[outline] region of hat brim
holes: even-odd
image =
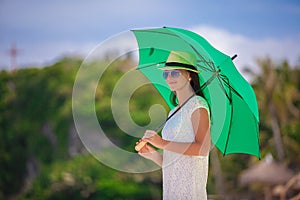
[[[200,73],[200,71],[188,68],[176,66],[166,66],[158,69],[165,71],[167,70],[171,70],[180,69],[190,71],[197,73]]]

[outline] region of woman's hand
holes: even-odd
[[[163,149],[166,144],[166,141],[161,138],[156,132],[151,130],[147,130],[144,134],[143,138],[141,139],[143,140],[150,143],[154,146],[158,148]]]
[[[155,150],[154,148],[147,144],[145,144],[138,153],[138,154],[147,159],[151,160],[160,166],[162,166],[162,155]],[[136,146],[137,145],[144,140],[140,139],[139,142],[136,142]]]
[[[147,144],[145,144],[138,153],[140,155],[148,159],[153,160],[153,156],[156,152],[156,150],[152,147]],[[137,145],[144,140],[140,139],[139,142],[136,142],[136,146]]]

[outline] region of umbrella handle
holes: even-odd
[[[145,146],[147,142],[146,141],[141,141],[137,146],[136,144],[135,148],[136,151],[140,151],[144,146],[144,144]]]
[[[143,147],[143,146],[147,144],[147,142],[146,141],[142,141],[137,145],[135,146],[135,150],[138,151],[140,151]],[[153,131],[158,132],[166,122],[168,120],[165,121]]]

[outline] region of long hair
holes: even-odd
[[[205,100],[205,97],[201,89],[200,84],[199,77],[197,73],[192,71],[186,70],[189,72],[191,79],[190,84],[194,91],[196,95],[203,97]],[[177,106],[178,104],[176,93],[177,92],[172,92],[170,96],[170,98],[172,105]]]

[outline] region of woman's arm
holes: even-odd
[[[162,167],[163,157],[161,154],[156,151],[156,152],[153,156],[152,162],[153,161],[154,162],[161,167]]]
[[[191,143],[177,142],[170,141],[164,140],[153,131],[146,131],[145,135],[143,139],[144,140],[159,148],[186,155],[193,156],[200,156],[198,155],[204,156],[208,155],[210,147],[210,131],[209,118],[207,110],[203,108],[198,108],[200,109],[195,110],[192,115],[191,117],[193,128],[195,135],[195,141]]]

